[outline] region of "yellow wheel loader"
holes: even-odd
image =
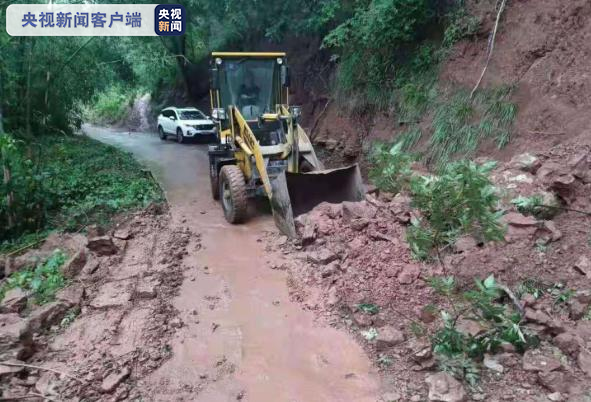
[[[248,199],[260,195],[269,198],[275,222],[279,229],[289,237],[296,237],[294,217],[310,210],[323,201],[334,203],[364,199],[364,188],[359,170],[356,165],[340,169],[324,170],[316,155],[310,139],[298,123],[301,108],[289,105],[290,74],[285,53],[212,52],[210,64],[210,92],[211,114],[218,127],[217,144],[208,146],[212,198],[220,199],[226,220],[231,223],[243,223],[248,217]]]

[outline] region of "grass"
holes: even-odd
[[[34,302],[39,305],[53,301],[58,290],[64,287],[67,283],[61,269],[67,258],[66,254],[57,249],[50,257],[35,267],[29,267],[23,270],[12,273],[0,287],[0,300],[4,299],[6,292],[12,289],[19,288],[28,293]]]
[[[34,174],[42,177],[41,186],[36,187],[35,199],[41,200],[33,208],[42,212],[42,218],[36,219],[34,223],[17,232],[3,234],[0,238],[0,252],[8,253],[43,238],[50,230],[67,231],[77,231],[91,224],[108,225],[115,214],[144,207],[153,202],[163,201],[162,191],[149,173],[127,153],[83,136],[44,136],[36,139],[34,143],[23,147],[21,154],[26,163],[35,166],[28,174]],[[22,215],[21,221],[27,220],[28,209],[27,198],[33,198],[30,193],[27,197],[19,198],[20,205],[18,210]],[[26,194],[26,187],[21,193]]]
[[[456,89],[446,94],[437,90],[434,80],[430,86],[420,87],[421,95],[413,92],[399,97],[398,119],[412,124],[397,137],[395,142],[401,143],[404,151],[412,151],[425,135],[429,135],[426,149],[422,154],[424,160],[431,165],[441,166],[454,159],[472,157],[485,140],[492,141],[500,150],[510,142],[513,123],[517,114],[517,106],[509,100],[513,89],[508,87],[480,90],[472,100],[467,89]],[[424,132],[415,124],[427,118],[432,116],[428,132]],[[419,87],[412,86],[414,92]]]

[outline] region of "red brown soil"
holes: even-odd
[[[404,401],[418,395],[425,400],[427,389],[423,378],[436,368],[432,359],[424,359],[420,353],[431,346],[429,338],[441,325],[436,313],[430,313],[429,306],[449,309],[449,303],[431,289],[427,281],[431,276],[454,275],[463,289],[472,286],[475,277],[483,279],[492,274],[500,282],[517,291],[520,284],[530,280],[547,289],[559,283],[564,290],[587,291],[591,290],[591,278],[575,268],[581,256],[591,256],[589,241],[591,217],[588,213],[562,211],[550,222],[523,217],[509,201],[519,195],[527,196],[544,191],[556,191],[556,183],[567,177],[574,177],[567,192],[560,188],[560,201],[565,208],[591,212],[591,182],[587,176],[591,171],[591,147],[561,145],[539,156],[538,172],[531,173],[518,168],[515,163],[501,164],[491,175],[501,191],[504,209],[509,213],[506,241],[447,249],[443,254],[444,265],[414,262],[404,236],[410,215],[415,214],[405,197],[385,195],[376,199],[370,195],[362,203],[321,204],[308,214],[298,217],[300,234],[308,234],[302,240],[306,245],[269,235],[269,249],[281,252],[285,261],[270,268],[289,270],[292,297],[337,327],[349,328],[377,364],[386,355],[394,364],[380,366],[387,378],[392,378],[397,392]],[[522,368],[522,355],[512,353],[497,355],[506,372],[500,375],[483,368],[481,390],[472,392],[472,397],[487,400],[509,400],[532,401],[539,400],[554,391],[534,373]],[[525,327],[539,332],[543,347],[562,356],[564,370],[574,376],[564,381],[580,390],[590,391],[585,376],[574,357],[564,355],[553,346],[553,336],[560,332],[570,332],[587,322],[573,316],[574,302],[558,303],[548,294],[536,302],[536,309],[545,312],[559,323],[557,328],[549,330],[530,320]],[[368,342],[360,335],[360,331],[392,325],[405,334],[406,342],[385,350],[377,350],[374,342]],[[374,316],[365,314],[356,307],[361,303],[371,303],[379,306],[380,312]],[[422,335],[416,334],[417,324],[426,332]],[[309,233],[315,233],[314,241],[310,239]],[[569,400],[576,400],[574,391]]]
[[[148,211],[129,216],[116,230],[129,240],[113,239],[120,252],[110,256],[100,256],[89,252],[87,261],[80,275],[66,288],[66,292],[83,295],[76,307],[81,311],[71,324],[60,324],[59,319],[37,333],[34,338],[34,354],[26,360],[26,364],[57,370],[61,375],[51,371],[32,368],[26,368],[16,376],[6,378],[1,387],[3,398],[36,400],[40,394],[50,400],[100,400],[111,401],[127,399],[151,399],[150,391],[140,385],[142,379],[159,367],[171,356],[170,338],[183,325],[171,303],[183,279],[183,260],[188,248],[199,248],[199,236],[186,229],[171,226],[169,213],[155,215]],[[52,237],[40,250],[58,246],[73,253],[85,242],[82,235]],[[110,378],[115,380],[111,390],[103,389]],[[31,314],[41,307],[33,307]],[[69,250],[69,245],[78,245]]]

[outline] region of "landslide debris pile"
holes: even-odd
[[[41,248],[12,259],[5,267],[6,275],[24,269],[51,254],[58,247],[70,257],[61,268],[67,280],[67,286],[57,292],[54,300],[37,306],[30,294],[18,288],[8,290],[0,306],[0,380],[3,399],[94,400],[107,400],[140,399],[144,396],[138,382],[163,364],[171,354],[169,342],[175,331],[183,325],[171,303],[183,279],[183,258],[188,247],[199,247],[199,237],[186,229],[171,228],[170,215],[157,206],[132,216],[107,234],[96,228],[90,228],[88,235],[51,235]]]
[[[404,235],[412,219],[419,216],[406,194],[368,194],[365,201],[354,203],[322,204],[296,220],[301,239],[294,242],[270,234],[269,247],[283,253],[284,263],[274,263],[270,268],[287,270],[292,297],[323,316],[332,324],[349,328],[375,359],[377,365],[396,380],[395,391],[387,396],[393,400],[443,400],[447,401],[478,400],[577,400],[590,391],[591,363],[591,281],[590,213],[591,206],[591,146],[560,145],[543,154],[521,154],[494,169],[491,177],[498,190],[504,215],[501,219],[506,228],[504,241],[487,243],[468,235],[458,238],[454,244],[441,250],[442,263],[414,261]],[[474,360],[478,373],[477,383],[469,384],[467,373],[442,372],[442,361],[434,351],[434,337],[443,327],[440,311],[454,311],[450,299],[435,291],[431,278],[446,278],[453,275],[461,291],[472,289],[475,279],[495,278],[500,296],[496,302],[518,316],[517,323],[532,344],[517,348],[508,342],[498,345]],[[486,323],[461,318],[452,325],[470,340],[488,336]]]

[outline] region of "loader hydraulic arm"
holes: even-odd
[[[270,180],[267,173],[263,156],[258,142],[247,122],[237,108],[231,105],[230,109],[233,134],[236,142],[245,153],[247,157],[255,157],[255,164],[261,178],[266,194],[270,200],[272,197],[272,190]]]

